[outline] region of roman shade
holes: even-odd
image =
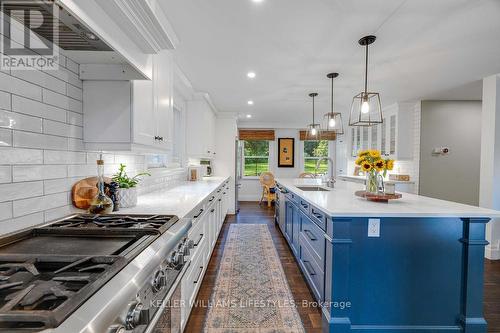
[[[244,140],[249,141],[254,140],[263,140],[274,141],[275,139],[275,134],[274,130],[260,130],[244,129],[240,129],[239,132],[239,140]]]
[[[327,140],[332,141],[336,140],[336,135],[335,131],[321,131],[318,138],[311,136],[309,131],[300,131],[300,139],[301,141],[310,140]]]

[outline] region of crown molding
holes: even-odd
[[[162,9],[157,6],[153,9],[147,0],[107,0],[97,2],[117,24],[124,29],[137,46],[146,54],[155,54],[164,49],[175,49],[179,41],[165,15]]]

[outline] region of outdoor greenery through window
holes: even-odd
[[[269,141],[259,140],[255,141],[244,141],[244,156],[243,161],[244,171],[243,175],[246,177],[256,176],[260,176],[261,173],[269,171]]]
[[[328,157],[328,140],[320,140],[318,141],[304,141],[304,172],[311,173],[315,173],[316,165],[317,161],[322,157]],[[328,160],[323,160],[320,165],[318,169],[318,174],[324,174],[328,172]]]

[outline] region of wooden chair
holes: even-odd
[[[267,200],[268,206],[269,207],[271,207],[271,203],[276,200],[276,184],[274,175],[270,172],[265,172],[260,175],[259,179],[263,189],[261,198],[259,202],[259,206],[261,204],[263,200]]]
[[[304,172],[300,174],[299,173],[299,178],[315,178],[314,174],[305,172]]]

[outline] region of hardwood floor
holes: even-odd
[[[313,303],[314,299],[296,262],[286,242],[278,228],[274,223],[273,217],[274,213],[274,207],[268,208],[265,204],[259,207],[257,203],[251,202],[240,202],[240,213],[236,216],[227,217],[218,239],[199,293],[197,297],[197,304],[208,304],[216,279],[218,270],[230,224],[237,223],[260,223],[268,225],[276,248],[282,263],[291,290],[296,303],[301,303],[305,300]],[[485,317],[488,322],[488,333],[500,333],[500,261],[487,261],[485,265],[485,276],[484,307]],[[304,307],[298,306],[298,310],[307,333],[321,333],[321,313],[319,309],[314,307]],[[185,332],[192,333],[198,333],[203,331],[205,319],[208,311],[207,307],[200,306],[194,308],[187,324]]]

